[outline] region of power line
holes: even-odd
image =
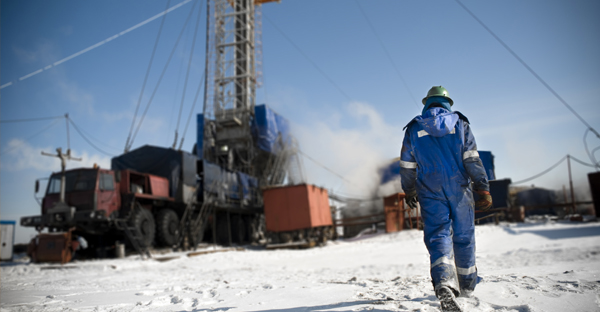
[[[303,155],[310,160],[319,166],[326,170],[345,181],[351,184],[355,184],[354,183],[346,179],[346,178],[330,169],[313,158],[306,154],[300,150],[298,150],[299,153]]]
[[[61,120],[57,119],[48,126],[44,128],[40,131],[25,139],[23,142],[26,142],[30,140],[49,129],[60,121]],[[23,144],[21,143],[17,145],[16,145],[1,152],[0,151],[0,155],[6,154],[7,153],[15,149],[21,145]],[[63,116],[59,118],[64,118],[64,116]]]
[[[412,93],[409,88],[403,76],[400,72],[383,42],[376,31],[373,25],[360,4],[358,0],[355,1],[358,7],[378,41],[380,45],[383,49],[389,61],[390,61],[401,80],[403,84],[413,101],[416,106],[419,107],[417,101]]]
[[[560,164],[568,157],[585,166],[592,167],[596,167],[595,165],[584,162],[578,159],[571,155],[567,155],[562,158],[557,163],[540,173],[529,178],[515,182],[511,183],[514,184],[520,184],[537,178],[547,173],[558,166]]]
[[[524,183],[530,181],[539,177],[547,173],[558,166],[560,164],[568,157],[566,156],[565,156],[558,161],[558,162],[549,168],[538,174],[526,179],[511,183],[514,185]]]
[[[154,46],[152,51],[151,56],[146,73],[144,78],[143,83],[137,103],[131,126],[129,132],[126,142],[125,147],[125,152],[127,152],[129,143],[133,130],[137,116],[140,104],[141,104],[142,98],[152,65],[155,54],[161,34],[163,29],[164,23],[166,19],[166,13],[162,19]],[[171,0],[168,0],[166,7],[168,8]]]
[[[134,139],[137,135],[149,108],[165,74],[171,60],[175,52],[181,38],[185,30],[195,8],[196,2],[194,4],[188,15],[180,33],[169,56],[166,64],[165,65],[156,85],[137,126],[137,127],[130,141],[129,142],[129,146],[125,148],[129,150],[133,144]]]
[[[350,101],[351,99],[327,74],[311,59],[300,49],[300,47],[293,42],[290,37],[289,37],[272,21],[267,16],[263,14],[263,15],[268,22],[297,50],[310,64],[333,85],[346,99]]]
[[[91,142],[82,132],[77,126],[71,119],[68,119],[68,121],[72,124],[74,128],[80,135],[85,141],[98,151],[106,155],[112,157],[116,155],[112,154],[111,154],[101,149]]]
[[[82,128],[79,128],[79,132],[80,131],[88,138],[94,141],[98,144],[111,149],[112,150],[118,153],[120,150],[120,149],[113,146],[111,146],[101,141],[95,137],[90,134],[90,133],[86,131]],[[70,122],[75,122],[71,120],[73,119],[68,118]]]
[[[458,4],[480,24],[487,31],[510,53],[539,81],[565,106],[591,131],[600,139],[600,134],[579,115],[558,93],[543,79],[523,60],[501,39],[488,27],[472,12],[459,0],[455,0]]]
[[[192,0],[184,0],[184,1],[162,12],[131,27],[93,45],[71,55],[62,59],[37,70],[31,73],[21,77],[17,80],[14,80],[4,84],[0,85],[0,89],[3,89],[12,85],[15,83],[22,81],[54,67],[72,59],[92,50],[105,44],[117,38],[142,26],[160,17],[165,15],[191,1]]]
[[[595,161],[595,153],[600,150],[600,146],[598,147],[597,147],[593,150],[592,150],[591,154],[594,158]],[[597,161],[596,163],[598,163]]]
[[[587,135],[590,130],[591,129],[586,129],[586,130],[583,137],[583,141],[586,152],[589,158],[592,162],[596,168],[600,168],[600,162],[597,161],[594,154],[597,149],[598,148],[595,149],[590,153],[587,142],[586,137],[587,139]]]
[[[0,123],[12,123],[27,122],[31,122],[45,120],[49,120],[63,118],[66,116],[54,116],[52,117],[42,117],[36,118],[20,119],[4,120],[0,120]]]
[[[586,166],[590,167],[595,168],[598,166],[596,165],[590,164],[582,161],[578,159],[571,155],[570,158],[583,165]]]

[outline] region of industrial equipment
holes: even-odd
[[[102,168],[83,168],[65,171],[65,160],[72,159],[68,152],[65,156],[58,150],[63,166],[63,171],[52,175],[42,203],[42,215],[21,218],[21,225],[64,232],[85,238],[92,250],[101,250],[100,254],[112,250],[119,240],[124,240],[141,254],[150,256],[147,248],[154,246],[194,247],[202,240],[215,241],[222,244],[266,243],[275,236],[278,243],[282,235],[270,235],[265,223],[265,213],[279,215],[294,203],[281,203],[270,212],[264,210],[263,190],[302,183],[302,168],[295,139],[291,136],[288,121],[265,105],[256,105],[256,90],[259,79],[257,71],[257,46],[260,46],[258,25],[260,4],[273,0],[210,0],[208,7],[208,28],[206,80],[203,112],[197,115],[197,142],[192,153],[174,149],[146,145],[112,158],[110,170]],[[286,229],[297,238],[323,242],[333,236],[333,230],[326,190],[298,195],[310,201],[319,193],[319,206],[304,205],[308,213],[323,215],[318,223],[308,222],[300,228]],[[315,186],[303,185],[306,190],[316,190]]]

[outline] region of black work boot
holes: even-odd
[[[441,286],[436,292],[437,297],[440,301],[441,307],[443,312],[463,312],[459,305],[453,292],[450,288],[446,286]]]

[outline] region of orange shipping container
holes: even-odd
[[[290,186],[267,189],[263,191],[264,206],[267,231],[278,232],[290,231],[325,226],[333,226],[327,190],[313,185],[302,184],[300,185]]]

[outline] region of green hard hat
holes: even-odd
[[[423,105],[425,105],[428,98],[431,97],[436,96],[440,96],[446,98],[449,102],[451,106],[453,105],[453,101],[448,95],[448,91],[444,88],[441,86],[433,86],[428,92],[426,97],[422,100]]]

